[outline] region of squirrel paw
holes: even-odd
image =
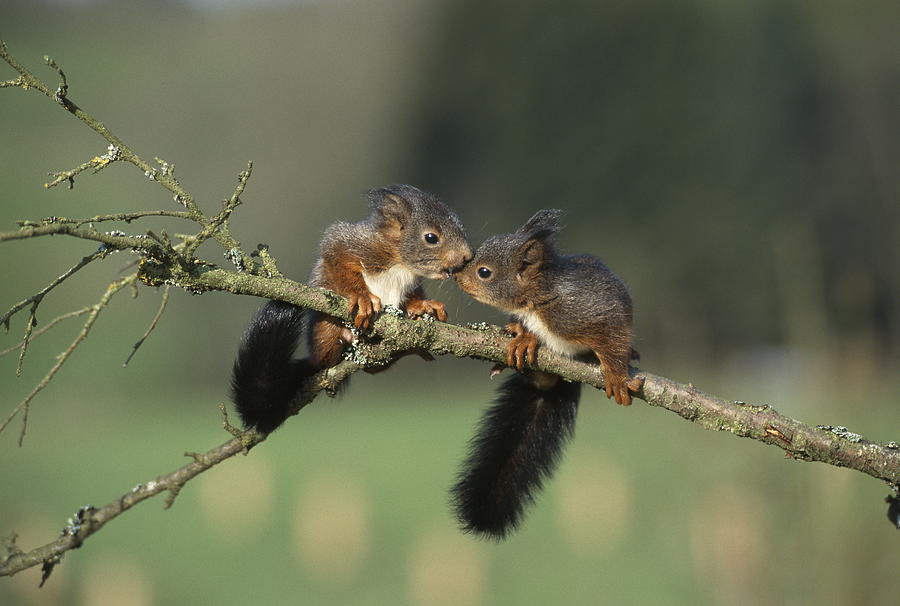
[[[425,315],[432,315],[440,321],[444,322],[449,318],[445,309],[445,304],[437,300],[425,299],[412,299],[406,303],[406,311],[408,316],[413,318]]]
[[[627,365],[622,365],[615,359],[610,359],[609,357],[597,354],[600,361],[605,381],[604,390],[608,398],[614,398],[617,403],[624,406],[629,406],[632,402],[632,393],[638,393],[643,385],[643,378],[637,377],[633,377],[629,378],[628,374]]]
[[[506,326],[507,331],[515,335],[507,347],[507,366],[514,367],[520,370],[524,370],[526,359],[529,364],[535,364],[538,347],[538,339],[534,334],[527,331],[521,323],[511,323]]]
[[[632,402],[632,399],[625,382],[621,377],[610,377],[606,379],[605,386],[605,392],[608,398],[613,397],[618,404],[625,406],[630,406]]]
[[[604,389],[607,396],[614,398],[617,403],[624,406],[629,406],[632,402],[632,393],[636,393],[640,391],[644,382],[643,378],[636,377],[630,378],[605,372],[606,380]]]
[[[356,294],[348,296],[348,312],[351,316],[356,311],[353,324],[356,329],[367,329],[373,320],[374,316],[382,310],[381,299],[372,293],[367,293],[362,295]]]

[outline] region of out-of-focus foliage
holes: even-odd
[[[619,1],[607,2],[454,2],[437,39],[421,101],[419,135],[408,149],[411,166],[454,200],[477,199],[480,213],[473,223],[510,228],[539,206],[570,208],[569,243],[613,259],[638,292],[638,315],[642,338],[670,351],[715,351],[779,344],[857,353],[897,356],[900,351],[900,121],[900,35],[900,6],[895,2],[868,2],[865,8],[838,2]]]

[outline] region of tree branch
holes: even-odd
[[[64,528],[57,539],[27,552],[23,551],[16,546],[14,540],[7,544],[7,555],[0,560],[0,576],[11,576],[23,570],[39,565],[43,566],[45,579],[67,551],[79,548],[87,538],[99,531],[104,525],[143,501],[164,492],[169,494],[164,507],[170,508],[181,489],[187,482],[217,464],[240,453],[247,454],[251,448],[265,440],[268,435],[252,430],[241,433],[229,424],[227,414],[223,414],[223,427],[236,436],[218,446],[203,453],[186,452],[185,456],[191,457],[194,461],[145,483],[140,483],[117,499],[99,508],[88,506],[80,509]],[[318,374],[313,382],[314,387],[300,395],[295,405],[295,413],[307,405],[322,391],[333,393],[346,378],[364,367],[354,362],[344,361],[336,366]]]
[[[821,462],[857,470],[882,480],[895,488],[900,482],[900,447],[895,441],[880,445],[854,434],[824,425],[810,427],[781,414],[769,406],[727,401],[705,393],[693,387],[639,369],[635,374],[644,379],[644,385],[637,397],[656,407],[664,408],[709,430],[727,431],[741,437],[748,437],[783,450],[794,459]],[[434,354],[476,358],[503,364],[509,337],[497,326],[466,327],[434,321],[412,320],[384,313],[374,324],[373,332],[387,348],[388,359],[400,353],[424,349]],[[344,298],[325,290],[307,286],[282,278],[266,278],[206,267],[198,270],[195,275],[179,278],[180,286],[195,292],[223,290],[238,294],[248,294],[281,300],[335,316],[349,323]],[[547,348],[541,348],[534,368],[599,388],[605,386],[599,365],[559,356]]]
[[[46,55],[43,62],[56,71],[60,78],[57,90],[53,90],[20,63],[9,52],[5,43],[0,39],[0,57],[19,74],[18,78],[4,82],[4,86],[15,86],[25,90],[34,89],[53,100],[61,107],[75,116],[100,135],[114,148],[109,151],[115,158],[136,165],[151,181],[156,181],[175,195],[177,201],[185,207],[189,213],[198,217],[202,215],[192,196],[184,190],[165,163],[164,170],[159,170],[130,149],[122,140],[111,132],[105,125],[83,110],[68,98],[68,85],[62,71],[55,61]]]
[[[638,370],[634,373],[645,380],[638,397],[651,405],[667,409],[705,428],[751,438],[784,450],[792,459],[817,461],[858,470],[886,482],[894,488],[900,481],[900,449],[896,443],[880,445],[841,429],[828,426],[811,427],[783,415],[767,405],[755,406],[740,402],[729,402],[660,376]],[[423,319],[411,320],[401,314],[383,313],[373,325],[370,336],[376,340],[358,342],[349,359],[319,373],[314,387],[297,398],[292,413],[296,414],[323,390],[331,392],[349,375],[361,369],[379,367],[408,351],[425,349],[433,353],[477,358],[496,363],[505,362],[505,347],[509,340],[500,327],[483,324],[467,327]],[[56,540],[28,552],[13,550],[0,565],[0,575],[10,575],[32,566],[58,561],[64,552],[78,547],[105,524],[140,502],[163,492],[170,492],[168,506],[185,483],[214,465],[262,442],[267,436],[256,431],[238,432],[225,419],[225,425],[236,437],[203,454],[191,454],[194,462],[132,489],[114,502],[88,512],[82,523]],[[282,278],[266,278],[217,269],[208,269],[182,280],[181,287],[197,292],[216,290],[274,298],[332,315],[349,322],[344,298],[327,290],[311,287]],[[604,384],[600,366],[563,357],[544,348],[539,351],[535,368],[601,388]]]

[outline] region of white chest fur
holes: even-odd
[[[406,300],[407,296],[417,285],[418,277],[410,270],[398,264],[385,271],[372,274],[363,271],[364,281],[370,292],[380,298],[382,305],[391,305],[398,307]]]
[[[569,342],[561,338],[552,332],[536,313],[530,311],[526,311],[521,313],[515,313],[521,320],[523,325],[531,332],[535,334],[542,345],[547,347],[556,352],[564,355],[573,356],[589,351],[589,348]]]

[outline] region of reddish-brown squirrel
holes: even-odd
[[[606,394],[624,406],[631,403],[631,392],[640,390],[641,380],[629,377],[629,361],[637,356],[632,347],[632,303],[626,285],[599,260],[591,255],[562,256],[555,251],[551,236],[559,230],[560,210],[539,210],[517,232],[490,237],[476,252],[474,259],[455,275],[460,288],[479,301],[513,314],[513,321],[506,327],[514,336],[507,349],[507,364],[522,371],[508,378],[499,389],[496,401],[483,417],[453,492],[454,504],[463,529],[500,540],[517,527],[524,512],[555,467],[565,443],[573,433],[581,386],[552,374],[526,369],[526,361],[533,364],[540,345],[567,356],[591,355],[601,362]]]
[[[444,322],[447,318],[444,303],[426,298],[421,285],[422,278],[445,279],[472,258],[461,221],[449,207],[436,197],[409,185],[392,185],[367,192],[372,214],[357,223],[337,222],[325,231],[320,244],[320,257],[311,273],[310,285],[328,289],[346,297],[355,328],[365,330],[386,304],[402,309],[412,317],[431,314]],[[232,398],[245,426],[269,433],[282,424],[290,412],[293,399],[312,375],[339,362],[344,351],[353,339],[353,332],[336,318],[274,300],[266,303],[256,314],[245,331],[232,372]],[[300,338],[308,326],[309,356],[303,360],[294,357]]]

